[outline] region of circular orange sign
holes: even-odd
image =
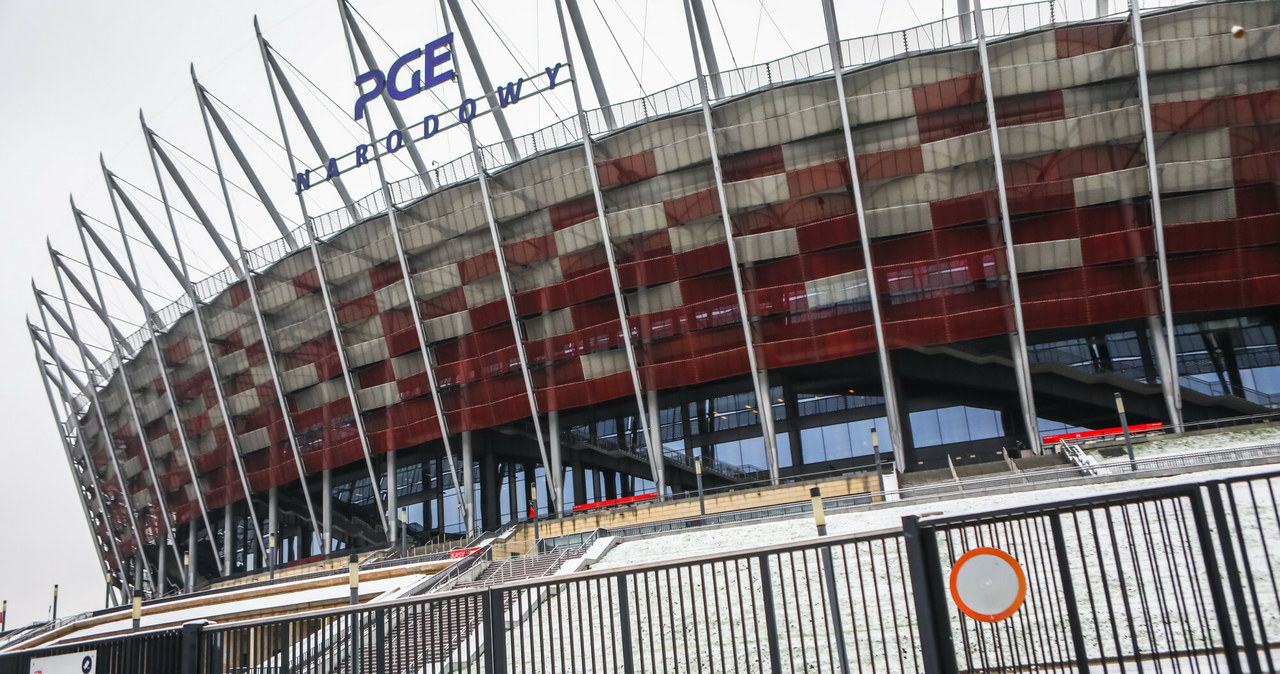
[[[980,547],[968,551],[955,562],[950,573],[950,592],[958,608],[969,617],[982,622],[998,622],[1014,614],[1024,601],[1027,587],[1025,574],[1019,563],[1009,554],[996,548]]]

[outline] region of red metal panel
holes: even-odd
[[[548,211],[553,229],[557,231],[596,217],[597,213],[593,195],[588,195],[548,207]]]
[[[1055,29],[1055,37],[1058,59],[1066,58],[1122,46],[1130,43],[1129,24],[1122,22],[1109,23],[1061,28]]]
[[[974,72],[939,81],[912,87],[912,94],[916,114],[921,115],[935,111],[978,103],[984,99],[984,94],[981,72]],[[921,129],[922,135],[925,129],[922,125]]]
[[[1228,127],[1264,123],[1268,121],[1280,119],[1280,91],[1273,90],[1262,92],[1195,100],[1158,103],[1152,105],[1152,119],[1154,131],[1161,132]]]
[[[785,163],[781,145],[776,145],[721,158],[722,173],[724,182],[729,183],[785,172]]]
[[[653,150],[646,150],[639,153],[614,159],[605,159],[597,162],[597,170],[602,189],[657,176],[656,164]]]

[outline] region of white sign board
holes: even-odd
[[[962,556],[953,566],[950,581],[950,588],[953,599],[961,611],[973,619],[985,622],[997,622],[1014,614],[1023,602],[1027,589],[1025,575],[1019,563],[1009,554],[999,549],[983,547],[971,550]]]
[[[44,657],[33,658],[30,663],[30,674],[96,674],[96,651],[84,651],[75,653]]]

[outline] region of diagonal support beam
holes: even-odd
[[[176,263],[161,246],[157,245],[156,250],[174,276],[179,282],[192,305],[192,313],[217,401],[219,409],[244,495],[251,522],[256,534],[257,546],[265,556],[265,546],[257,514],[252,504],[252,491],[242,457],[238,440],[209,340],[201,309],[202,304],[190,280],[179,240],[174,231],[174,241],[180,259]],[[117,187],[111,192],[113,208],[116,208],[115,197],[119,196],[136,223],[152,243],[159,244],[158,240],[151,227],[135,208],[130,208],[129,196]],[[133,261],[129,239],[125,232],[124,220],[116,210],[117,224],[132,267]],[[230,569],[233,564],[224,559],[224,572]],[[104,172],[109,178],[112,174],[104,166]]]
[[[252,188],[291,250],[296,250],[299,245],[260,180],[218,111],[211,101],[207,89],[197,80],[193,65],[191,69],[192,82],[197,94],[197,100],[202,110],[217,128],[239,166],[250,182]]]
[[[577,0],[566,0],[566,10],[569,16],[583,56],[588,76],[591,82],[599,106],[609,131],[618,127],[594,53],[588,32],[585,26]],[[572,61],[572,54],[567,52],[567,58]]]
[[[232,223],[240,264],[233,263],[231,267],[240,277],[245,278],[254,301],[253,306],[265,352],[268,358],[273,384],[276,391],[282,419],[286,427],[286,434],[298,473],[304,500],[313,531],[319,531],[315,510],[310,493],[305,465],[302,459],[287,404],[284,399],[275,361],[256,296],[256,288],[249,272],[249,265],[235,220],[225,177],[212,135],[212,131],[207,124],[208,117],[203,115],[211,150],[214,155],[215,168]],[[180,265],[187,270],[185,255],[177,235],[176,224],[161,174],[153,154],[152,164],[170,229],[175,241]],[[210,236],[220,241],[222,237],[214,229],[210,229]],[[193,293],[192,300],[198,312],[199,306]],[[274,531],[276,524],[273,520],[270,524]]]
[[[888,349],[886,345],[870,237],[867,227],[868,220],[865,209],[857,167],[857,158],[854,148],[849,110],[844,83],[844,67],[840,45],[839,30],[833,0],[821,0],[826,26],[828,43],[834,68],[834,78],[841,116],[843,133],[859,230],[864,266],[877,346],[877,354],[885,403],[889,435],[896,469],[900,472],[906,471],[906,454],[903,439],[901,418]]]
[[[279,103],[275,93],[274,84],[278,83],[295,116],[299,120],[310,143],[321,163],[327,163],[332,156],[325,147],[287,77],[274,56],[273,49],[262,34],[255,14],[254,26],[269,83],[272,87],[273,98],[279,111]],[[332,183],[354,223],[360,219],[352,197],[340,173],[336,173],[326,180]]]
[[[381,98],[388,110],[396,127],[401,133],[412,161],[427,192],[432,192],[435,188],[425,163],[397,105],[388,92],[389,87],[383,87],[381,94]],[[352,14],[346,0],[338,0],[339,7],[343,23],[349,32],[348,40],[354,39],[359,48],[362,57],[368,69],[375,70],[379,68],[367,41]]]
[[[122,340],[112,341],[113,354],[119,364],[118,369],[134,432],[138,439],[155,494],[157,503],[166,529],[165,538],[174,555],[174,561],[181,565],[181,555],[175,539],[176,521],[168,505],[165,489],[159,480],[160,476],[152,449],[134,395],[135,390],[125,359],[127,345]],[[105,304],[100,281],[84,231],[81,220],[77,218],[77,227],[84,254],[89,267],[91,280],[100,305]],[[166,593],[167,578],[162,577],[165,565],[161,563],[161,577],[153,579],[161,596]],[[106,323],[110,323],[109,315],[99,314],[99,318]],[[157,554],[163,556],[163,546]]]
[[[468,134],[477,171],[477,178],[482,194],[482,202],[497,263],[498,273],[503,291],[526,392],[540,457],[545,467],[550,470],[551,466],[538,409],[536,394],[525,349],[520,319],[515,307],[513,293],[500,233],[495,218],[489,184],[489,179],[473,126],[467,125]],[[548,480],[546,484],[553,511],[558,516],[563,512],[564,506],[562,495],[556,485],[557,480]],[[459,94],[466,98],[464,81],[458,77]],[[456,52],[453,57],[455,71],[459,68]],[[446,13],[445,20],[448,30],[448,17]],[[471,468],[468,464],[465,468],[470,473]]]
[[[742,278],[729,211],[708,93],[706,86],[691,7],[692,0],[683,0],[689,39],[695,65],[701,100],[701,108],[711,156],[721,215],[740,316],[748,358],[752,385],[757,404],[757,414],[761,427],[771,483],[777,485],[780,473],[776,437],[772,430],[771,399],[767,390],[762,390],[761,373],[758,366]]]
[[[99,435],[103,440],[111,468],[115,472],[116,478],[133,533],[137,556],[147,574],[150,575],[150,563],[143,551],[144,545],[142,534],[127,483],[120,468],[117,450],[105,414],[89,364],[88,351],[80,337],[77,325],[63,278],[75,279],[69,272],[51,245],[47,242],[48,251],[53,265],[61,297],[71,330],[68,336],[77,344],[85,370],[90,373],[87,390],[99,425]],[[91,298],[77,280],[72,281],[86,298]],[[104,378],[104,385],[110,379]]]
[[[442,404],[441,391],[436,375],[434,353],[429,344],[423,328],[423,320],[413,284],[413,277],[398,220],[398,212],[393,201],[381,154],[375,151],[375,162],[384,199],[388,206],[388,222],[396,249],[407,300],[413,320],[425,371],[431,391],[431,396],[451,477],[455,485],[459,483],[445,411]],[[474,522],[473,509],[469,500],[459,499],[463,519],[468,525],[468,533],[474,533],[471,526]],[[372,123],[371,114],[365,114],[365,125],[372,146],[376,143]],[[391,540],[395,541],[399,533],[393,525]],[[395,508],[391,506],[388,513],[390,519],[395,519]],[[352,68],[357,69],[353,52],[351,58]],[[394,484],[394,476],[388,476],[389,484]],[[281,116],[281,128],[284,133],[283,120]],[[277,115],[281,114],[277,103]],[[395,494],[393,489],[389,494]]]
[[[588,131],[588,124],[577,77],[573,77],[571,83],[579,123],[583,130],[582,145],[596,207],[602,242],[606,255],[619,323],[637,406],[638,415],[648,451],[648,458],[659,500],[665,499],[665,459],[660,434],[660,428],[655,429],[650,422],[650,412],[656,412],[645,408],[645,392],[640,379],[637,359],[617,266],[616,253],[609,227],[595,159],[593,142]],[[563,8],[559,0],[556,7],[563,45],[567,58],[571,58],[571,48]]]
[[[216,228],[170,157],[158,141],[158,136],[147,125],[141,111],[139,117],[144,137],[151,153],[160,161],[187,203],[195,213],[202,226],[208,234],[230,268],[236,273],[240,274],[240,267],[236,257],[231,253],[222,237],[218,233]]]
[[[156,361],[175,428],[178,432],[180,448],[183,454],[207,532],[214,532],[209,516],[204,494],[195,466],[194,459],[174,391],[159,343],[157,331],[161,328],[155,312],[147,300],[139,284],[135,269],[132,276],[125,271],[117,259],[97,233],[87,223],[73,201],[72,210],[79,232],[88,236],[119,278],[123,280],[147,316],[148,340],[152,348],[152,354]],[[217,544],[211,534],[208,540],[213,549],[213,557],[220,574],[223,568]],[[193,521],[188,526],[195,526]]]
[[[980,0],[973,0],[974,7],[973,16],[981,67],[987,119],[992,147],[993,159],[1001,218],[1001,229],[1005,246],[1006,261],[1009,272],[1009,285],[1015,325],[1015,332],[1013,336],[1012,355],[1022,407],[1025,427],[1029,436],[1030,447],[1035,454],[1043,453],[1039,431],[1027,350],[1019,281],[1003,165],[998,126],[991,83],[991,74]]]
[[[484,65],[481,53],[476,44],[458,0],[444,0],[448,10],[451,13],[482,88],[490,102],[490,108],[493,112],[498,129],[512,161],[519,160],[521,156],[514,141],[509,124],[487,71]]]
[[[1177,432],[1183,432],[1183,422],[1181,389],[1178,371],[1177,349],[1169,277],[1158,163],[1155,147],[1155,134],[1152,122],[1150,94],[1141,16],[1138,2],[1130,0],[1130,21],[1141,102],[1145,157],[1146,160],[1160,284],[1164,346],[1156,351],[1164,354],[1161,378],[1171,423]],[[1106,0],[1099,0],[1098,9],[1100,17],[1106,10]]]
[[[303,197],[300,191],[298,197],[308,239],[308,245],[322,295],[322,299],[342,372],[344,386],[352,411],[355,424],[381,525],[385,531],[389,531],[389,522],[383,504],[383,500],[379,487],[379,480],[373,464],[372,452],[364,422],[335,309],[318,246],[317,237]],[[214,157],[216,167],[220,165],[209,122],[209,115],[205,115],[204,123]],[[294,157],[287,141],[277,98],[276,103],[277,115],[281,122],[282,133],[285,133],[286,151],[291,166],[296,168]],[[244,253],[233,212],[231,219],[238,243]],[[224,180],[222,187],[229,211],[232,207]],[[327,502],[329,494],[323,495]],[[264,329],[264,340],[268,338]]]
[[[37,288],[33,279],[31,285],[37,304],[42,310],[52,317],[65,334],[70,335],[71,329],[67,322],[50,303],[45,293]],[[88,353],[88,358],[98,376],[103,378],[107,377],[106,368],[92,353]],[[82,390],[85,386],[83,381],[77,380],[77,384]],[[46,333],[48,333],[47,325],[46,321]]]
[[[32,340],[33,352],[54,420],[58,428],[58,433],[76,490],[86,523],[96,543],[94,548],[104,574],[120,580],[125,576],[119,552],[101,494],[93,464],[85,457],[83,471],[88,474],[88,480],[107,540],[103,542],[84,493],[84,486],[74,457],[73,446],[66,432],[67,425],[77,427],[75,410],[71,404],[72,398],[64,386],[59,387],[67,412],[65,424],[59,412],[51,383],[60,383],[48,370],[40,356],[40,349],[35,326],[28,320],[27,325]],[[103,550],[104,543],[111,551],[115,564],[109,564]]]

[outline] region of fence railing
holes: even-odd
[[[995,512],[921,521],[909,517],[904,523],[907,538],[916,546],[920,566],[913,569],[929,671],[1101,671],[1114,665],[1119,672],[1146,665],[1155,671],[1276,671],[1280,642],[1280,557],[1272,552],[1280,542],[1280,515],[1275,494],[1280,471],[1253,476],[1155,488]],[[960,561],[977,548],[995,548],[1013,557],[1024,572],[1022,605],[1008,619],[993,621],[960,608],[944,589],[948,576],[954,589]]]
[[[1280,500],[1280,470],[1113,493],[989,512],[927,519],[907,516],[901,529],[834,536],[725,554],[574,574],[234,624],[208,625],[0,656],[0,674],[27,672],[32,657],[83,651],[97,653],[99,672],[170,671],[230,674],[293,672],[562,672],[849,671],[908,672],[1011,671],[1126,671],[1142,662],[1159,671],[1275,671],[1280,657]],[[994,622],[977,619],[953,602],[947,578],[962,558],[980,548],[998,548],[1023,568],[1023,601],[1008,618]]]

